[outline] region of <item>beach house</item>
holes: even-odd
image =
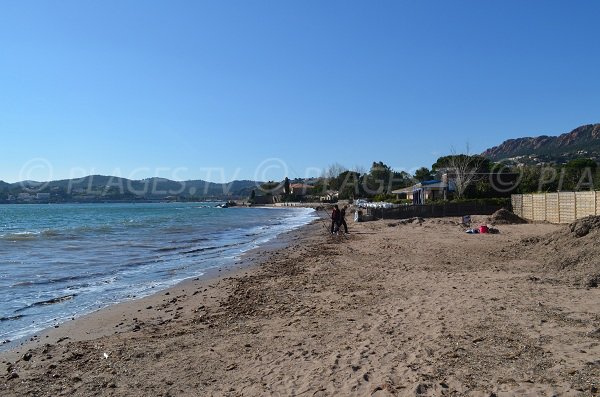
[[[333,202],[338,200],[339,196],[339,192],[334,190],[329,190],[325,192],[325,194],[320,196],[319,199],[322,202]]]

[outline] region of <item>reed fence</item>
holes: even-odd
[[[515,214],[525,219],[533,221],[546,221],[552,223],[569,223],[577,219],[590,215],[600,215],[600,192],[596,191],[580,191],[577,192],[539,193],[529,194],[516,194],[511,196],[512,209]]]

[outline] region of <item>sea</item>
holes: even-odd
[[[214,203],[152,203],[108,204],[19,204],[0,205],[0,349],[31,336],[42,330],[113,304],[145,296],[174,285],[186,279],[201,277],[211,270],[234,264],[243,253],[269,242],[280,234],[301,227],[317,217],[313,209],[288,207],[278,208],[241,207],[217,208]]]

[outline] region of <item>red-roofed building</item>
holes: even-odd
[[[294,184],[290,184],[290,192],[292,195],[299,196],[304,196],[312,194],[312,192],[314,188],[314,186],[309,185],[300,183],[296,183]]]

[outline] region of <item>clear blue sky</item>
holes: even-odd
[[[597,26],[600,1],[298,1],[38,1],[0,0],[0,181],[63,179],[91,174],[118,175],[135,179],[158,176],[174,179],[206,179],[219,182],[235,179],[282,179],[285,166],[289,177],[313,176],[332,163],[368,169],[373,161],[382,161],[400,171],[430,165],[453,148],[460,152],[468,142],[472,152],[480,152],[509,138],[544,134],[557,135],[581,125],[600,121],[600,37]]]

